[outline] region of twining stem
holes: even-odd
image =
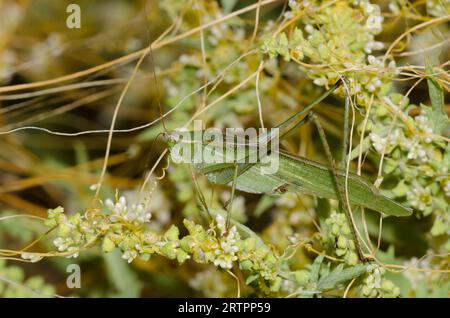
[[[347,156],[349,139],[349,114],[350,98],[349,94],[346,94],[345,102],[344,115],[344,131],[343,142],[341,159],[340,164],[340,168],[344,170],[345,166],[347,160]]]

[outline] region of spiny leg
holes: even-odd
[[[212,216],[209,210],[209,208],[206,202],[206,200],[202,191],[200,188],[199,184],[194,171],[193,170],[191,166],[190,167],[192,177],[197,195],[201,205],[209,217],[210,221],[212,218]]]
[[[232,187],[231,194],[229,201],[228,201],[226,226],[226,231],[228,232],[230,226],[231,218],[232,206],[234,198],[237,180],[238,174],[238,164],[235,164],[234,175],[232,183]]]
[[[350,225],[351,230],[353,238],[357,251],[360,261],[366,261],[366,257],[365,257],[358,239],[357,231],[355,223],[349,207],[345,199],[344,190],[339,182],[337,170],[335,162],[333,157],[323,129],[317,116],[311,111],[310,115],[314,122],[317,128],[328,160],[330,165],[339,203],[341,208],[344,212]]]

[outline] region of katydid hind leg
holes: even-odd
[[[318,131],[330,166],[332,177],[340,207],[344,212],[347,218],[348,223],[349,223],[353,238],[358,255],[361,261],[365,261],[366,259],[360,244],[354,219],[352,214],[350,208],[345,199],[345,192],[342,186],[339,182],[339,179],[335,161],[333,157],[323,128],[317,116],[312,111],[310,115],[311,116],[316,126]]]

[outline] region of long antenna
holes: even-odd
[[[160,102],[159,89],[156,72],[155,69],[155,65],[153,53],[153,43],[151,39],[151,31],[147,23],[145,24],[147,31],[148,38],[149,44],[148,48],[151,61],[152,72],[154,80],[156,93],[155,97],[157,102],[158,109],[160,114],[160,119],[162,122],[163,128],[165,133],[167,133],[167,129],[165,123],[164,116],[162,111],[162,107]],[[159,157],[154,165],[150,171],[145,178],[141,186],[139,193],[140,200],[141,200],[142,194],[150,178],[156,167],[162,159],[167,152],[167,148]],[[145,19],[148,23],[149,10],[147,10],[147,1],[144,5]],[[155,179],[154,186],[156,186],[158,180],[162,179],[165,175],[165,168],[163,168],[161,177],[158,177]],[[158,134],[156,138],[152,144],[151,149],[152,150],[160,134]],[[151,190],[149,196],[145,197],[147,201],[153,190]],[[161,38],[159,38],[155,41],[157,41]],[[165,34],[165,32],[162,33]]]
[[[158,109],[164,130],[167,134],[167,130],[168,131],[166,127],[162,109],[162,106],[160,100],[159,91],[159,87],[156,73],[155,68],[155,63],[154,59],[153,48],[152,49],[153,44],[151,40],[151,32],[149,27],[147,23],[146,24],[147,32],[149,40],[149,53],[152,65],[152,71],[154,80],[155,88],[155,96],[157,103]],[[144,8],[146,16],[146,21],[148,18],[149,12],[147,9],[147,3],[145,3]]]

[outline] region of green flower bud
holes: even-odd
[[[179,233],[179,229],[174,225],[173,225],[165,232],[164,237],[164,238],[170,241],[178,241]]]
[[[72,228],[66,224],[64,223],[65,224],[60,224],[59,227],[59,232],[58,230],[59,236],[65,237],[69,235],[69,234],[72,230]]]
[[[332,235],[336,236],[339,235],[339,226],[337,224],[333,224],[331,230]]]
[[[395,286],[392,281],[388,280],[385,280],[382,282],[381,289],[384,291],[390,293],[388,292],[392,292]]]
[[[294,276],[297,283],[301,286],[306,286],[306,285],[309,281],[310,275],[308,271],[304,270],[294,271]]]
[[[175,259],[175,258],[177,255],[177,250],[174,243],[172,242],[167,242],[160,250],[160,252],[165,256],[170,259]]]
[[[20,268],[16,266],[9,266],[11,267],[7,267],[4,271],[4,276],[5,276],[11,280],[16,281],[22,281],[24,278],[24,274],[21,268]]]
[[[242,270],[246,270],[247,271],[251,270],[251,269],[253,266],[253,262],[249,260],[243,260],[245,261],[241,261],[239,265]]]
[[[151,256],[151,254],[147,253],[142,253],[138,255],[139,259],[141,259],[141,260],[146,262],[150,260]]]
[[[341,256],[345,255],[346,254],[346,250],[345,249],[341,249],[340,248],[336,249],[336,255],[340,257]]]
[[[185,251],[181,249],[177,249],[176,251],[176,255],[177,261],[181,264],[183,264],[186,260],[190,258],[189,254],[185,252]]]
[[[338,248],[342,249],[346,249],[347,247],[347,239],[343,236],[339,236],[337,242],[337,244]]]
[[[276,278],[272,283],[270,287],[270,291],[273,292],[277,292],[279,291],[281,286],[282,280],[280,277],[276,277]]]
[[[244,242],[244,250],[249,251],[251,251],[255,249],[256,247],[256,242],[255,238],[252,237],[247,239]]]
[[[346,258],[348,264],[351,265],[356,265],[358,262],[358,257],[356,253],[352,252],[348,253],[348,254]]]
[[[45,282],[43,278],[39,276],[36,276],[29,278],[25,283],[26,286],[34,290],[40,290],[45,284]]]
[[[189,253],[191,253],[194,245],[195,243],[194,239],[190,236],[184,236],[180,241],[180,247],[185,251]]]
[[[104,238],[102,244],[102,250],[106,253],[111,252],[115,247],[115,245],[113,241],[107,236],[105,237]]]

